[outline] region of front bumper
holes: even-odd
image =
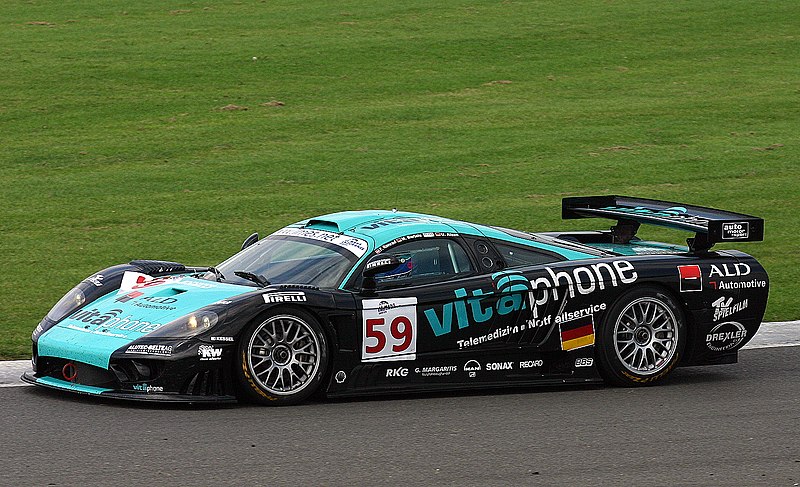
[[[160,356],[120,351],[114,353],[106,368],[81,361],[79,354],[66,353],[59,357],[38,355],[36,343],[33,347],[33,371],[23,375],[20,380],[41,387],[80,394],[126,400],[160,402],[213,403],[236,402],[235,389],[231,367],[234,348],[230,345],[209,347],[216,349],[217,354],[207,356],[199,355],[198,350],[202,351],[204,344],[198,341],[188,341],[174,347],[177,352],[171,355]]]
[[[237,397],[230,395],[204,396],[187,394],[167,393],[137,393],[77,384],[65,380],[48,377],[37,377],[31,372],[26,372],[20,378],[23,382],[50,389],[70,392],[78,394],[113,399],[136,401],[172,403],[211,403],[218,404],[237,403]]]

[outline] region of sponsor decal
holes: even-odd
[[[82,309],[73,313],[69,318],[70,319],[89,324],[83,328],[75,327],[73,328],[89,332],[99,331],[104,332],[110,329],[115,329],[125,331],[133,331],[141,333],[149,333],[160,328],[163,324],[134,319],[131,314],[124,318],[118,316],[124,312],[120,309],[112,309],[106,312],[102,313],[96,309],[89,310]]]
[[[560,335],[562,350],[566,351],[593,345],[595,340],[593,315],[583,317],[569,321],[560,323]]]
[[[126,271],[123,276],[120,288],[117,293],[119,295],[127,293],[132,290],[152,287],[161,285],[166,283],[203,289],[212,289],[217,287],[216,283],[190,278],[192,277],[178,275],[155,277],[146,274],[130,271]]]
[[[429,366],[415,369],[414,372],[424,377],[435,376],[448,376],[452,373],[457,371],[458,367],[454,365],[450,366]]]
[[[378,314],[384,314],[388,312],[390,310],[399,306],[395,303],[390,302],[385,300],[382,300],[378,305]]]
[[[509,272],[499,272],[492,275],[496,289],[504,295],[492,306],[482,304],[483,300],[494,292],[477,289],[469,292],[464,288],[454,290],[456,300],[443,304],[440,316],[434,308],[424,310],[424,315],[436,337],[452,333],[454,323],[460,329],[489,321],[495,313],[505,315],[532,306],[533,317],[528,323],[528,328],[547,325],[546,318],[540,320],[539,309],[550,301],[560,301],[561,292],[573,299],[577,295],[587,295],[599,290],[604,290],[606,286],[616,287],[622,284],[630,284],[638,280],[638,275],[632,263],[624,260],[619,260],[608,263],[600,263],[555,271],[549,267],[545,267],[546,275],[528,280],[520,274]]]
[[[228,300],[220,300],[213,303],[212,304],[228,305],[232,303],[232,301]]]
[[[173,281],[179,278],[173,276],[159,277],[157,278],[141,273],[130,271],[126,271],[123,276],[118,294],[123,294],[135,289],[140,289],[148,287],[160,285],[172,280]]]
[[[336,373],[334,378],[336,382],[336,383],[340,384],[344,383],[347,377],[347,374],[343,371],[341,370]]]
[[[173,310],[178,309],[174,306],[168,306],[178,301],[177,298],[171,297],[164,297],[148,296],[142,297],[144,293],[140,291],[132,291],[116,298],[114,302],[119,302],[126,303],[141,297],[138,301],[134,301],[130,304],[137,307],[149,309],[168,310]],[[147,303],[139,302],[141,301],[147,301]]]
[[[738,263],[730,264],[727,263],[719,265],[713,264],[711,266],[710,277],[738,277],[750,275],[751,269],[747,263]]]
[[[198,349],[198,355],[201,361],[212,361],[221,360],[222,356],[222,348],[215,347],[210,345],[200,345]]]
[[[456,342],[460,350],[461,349],[477,345],[488,342],[517,333],[524,330],[524,326],[520,327],[519,325],[510,325],[505,327],[497,329],[493,332],[463,340],[457,340]]]
[[[708,223],[707,219],[688,214],[688,210],[684,207],[672,207],[661,210],[657,210],[639,206],[635,207],[630,207],[608,206],[600,209],[616,212],[620,212],[629,213],[663,219],[679,221],[700,226],[707,227]]]
[[[386,377],[407,377],[409,372],[408,368],[402,367],[396,368],[390,368],[386,370]]]
[[[767,280],[755,278],[747,280],[733,280],[724,278],[744,277],[750,275],[751,271],[751,267],[745,263],[739,263],[717,265],[713,263],[711,266],[710,277],[715,277],[719,279],[708,282],[713,289],[722,290],[731,290],[757,288],[767,288]]]
[[[575,361],[575,365],[573,365],[577,368],[582,367],[589,367],[593,366],[593,358],[587,357],[583,357],[581,358],[577,358]]]
[[[543,360],[539,359],[538,360],[534,360],[522,361],[519,362],[519,368],[521,369],[540,368],[543,366]]]
[[[605,303],[591,305],[586,307],[575,311],[565,312],[561,313],[560,315],[556,316],[555,322],[559,324],[566,321],[570,321],[576,319],[593,315],[593,314],[601,311],[605,311],[607,307]]]
[[[414,360],[416,356],[417,332],[417,297],[408,298],[379,299],[363,300],[363,316],[361,357],[362,361],[395,360]]]
[[[172,355],[173,347],[172,345],[153,344],[138,344],[129,346],[124,353],[133,354],[151,355],[164,356],[168,356]]]
[[[405,223],[440,223],[436,220],[423,217],[394,217],[376,221],[373,223],[359,227],[363,230],[373,230],[388,226]]]
[[[709,281],[712,288],[720,290],[735,290],[739,289],[762,288],[767,287],[767,281],[760,279],[753,279],[746,281]]]
[[[188,277],[178,278],[174,283],[183,286],[193,287],[201,289],[212,289],[217,287],[216,283],[209,282],[197,279],[193,279]]]
[[[85,279],[84,281],[92,284],[97,287],[101,287],[103,285],[102,282],[104,278],[105,277],[101,274],[96,274]]]
[[[287,292],[277,292],[264,294],[262,295],[265,303],[277,303],[300,302],[306,302],[307,298],[304,292],[285,291]]]
[[[730,350],[741,344],[747,336],[747,330],[741,323],[735,322],[723,322],[713,327],[707,335],[706,340],[707,347],[711,350],[717,352]]]
[[[714,314],[713,321],[718,321],[731,315],[748,307],[748,298],[733,305],[733,298],[721,297],[711,303],[714,308]]]
[[[132,291],[115,299],[115,302],[122,302],[124,303],[143,295],[144,293],[140,291]]]
[[[702,273],[699,265],[682,265],[677,267],[680,279],[680,292],[693,292],[702,291]]]
[[[486,363],[486,370],[496,371],[501,370],[513,370],[513,362],[501,362],[497,363]]]
[[[230,336],[213,336],[209,338],[212,341],[233,342],[234,341],[234,337]]]
[[[749,222],[731,222],[729,223],[723,223],[722,225],[721,240],[730,240],[747,239],[749,236]]]
[[[287,227],[276,232],[272,235],[283,236],[290,236],[309,239],[326,242],[342,248],[352,253],[357,257],[363,256],[368,251],[368,245],[366,241],[361,239],[344,235],[337,233],[321,230],[303,228]]]
[[[145,384],[134,384],[133,389],[137,391],[148,393],[154,392],[158,393],[163,392],[164,389],[163,386],[153,386]]]
[[[424,233],[419,233],[402,236],[392,240],[380,246],[375,249],[375,254],[379,254],[389,248],[401,243],[412,240],[423,238],[459,237],[459,234],[450,232],[422,232]]]
[[[475,360],[470,360],[464,364],[463,370],[468,373],[469,377],[472,378],[476,377],[477,372],[481,370],[481,364]]]
[[[383,258],[385,259],[381,259],[373,261],[368,262],[365,267],[365,270],[369,270],[378,267],[390,264],[392,263],[392,259],[388,258]]]

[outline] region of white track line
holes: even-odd
[[[779,322],[763,323],[755,337],[742,349],[754,349],[767,348],[800,346],[800,321],[790,321],[788,322]],[[19,377],[26,371],[30,370],[31,366],[30,360],[19,360],[17,361],[0,361],[0,388],[25,386],[30,385],[20,381]]]

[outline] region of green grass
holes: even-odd
[[[688,2],[344,1],[271,2],[55,1],[0,2],[0,231],[0,357],[13,358],[29,354],[29,333],[54,302],[77,281],[99,269],[136,258],[164,258],[198,265],[218,263],[237,249],[242,239],[255,229],[264,234],[304,217],[345,209],[394,207],[531,230],[603,227],[606,221],[560,222],[560,198],[565,195],[618,193],[713,206],[765,217],[766,241],[736,246],[762,260],[773,282],[767,320],[800,318],[800,255],[795,235],[800,227],[800,83],[800,5],[793,2],[718,1]],[[220,110],[231,103],[248,110]],[[261,106],[276,99],[285,106]]]

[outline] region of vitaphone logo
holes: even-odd
[[[133,319],[131,315],[124,318],[117,317],[124,312],[120,309],[112,309],[104,313],[99,312],[96,308],[90,311],[78,310],[68,318],[91,325],[95,325],[95,329],[115,329],[127,331],[135,331],[141,333],[148,333],[154,331],[163,326],[163,324]]]
[[[691,223],[707,225],[709,220],[696,216],[687,214],[688,210],[683,207],[672,207],[661,210],[655,210],[639,206],[631,208],[631,207],[608,206],[601,209],[610,211],[632,213],[661,218],[679,220]]]
[[[495,287],[498,293],[504,295],[492,305],[486,306],[481,302],[494,292],[485,292],[480,289],[472,290],[470,298],[466,289],[462,288],[454,290],[456,300],[443,305],[441,318],[433,308],[424,310],[424,314],[432,330],[437,337],[452,332],[454,318],[459,329],[467,328],[471,323],[485,323],[493,317],[495,312],[500,316],[524,309],[530,305],[533,309],[533,318],[538,318],[538,308],[552,300],[557,302],[561,299],[558,286],[566,287],[564,294],[572,298],[579,294],[588,295],[598,290],[603,290],[608,285],[612,287],[635,282],[639,276],[633,265],[629,261],[620,260],[609,263],[598,263],[555,272],[550,266],[545,268],[548,275],[529,280],[520,274],[508,272],[498,272],[492,275]]]

